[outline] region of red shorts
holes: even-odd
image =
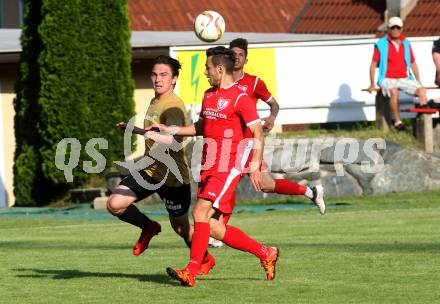
[[[201,175],[201,180],[198,185],[198,189],[197,198],[204,199],[213,202],[213,207],[223,213],[232,213],[235,205],[235,190],[241,178],[241,174],[240,171],[234,168],[231,172],[203,171]]]

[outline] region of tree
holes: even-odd
[[[23,51],[21,60],[20,77],[17,87],[16,120],[17,146],[14,181],[16,200],[17,205],[41,205],[64,194],[67,189],[86,183],[91,176],[83,171],[81,165],[84,160],[95,161],[83,150],[86,143],[93,138],[103,138],[108,141],[108,149],[100,150],[107,160],[106,167],[110,167],[113,161],[122,157],[122,137],[119,130],[113,126],[113,122],[130,119],[134,114],[133,91],[133,82],[131,78],[131,64],[130,33],[126,0],[75,0],[67,1],[47,0],[33,1],[27,1],[27,11],[22,38]],[[58,143],[64,138],[77,138],[82,146],[78,167],[73,171],[74,183],[67,183],[63,172],[55,166],[55,155]]]

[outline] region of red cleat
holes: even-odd
[[[215,266],[216,262],[215,257],[208,253],[208,256],[203,260],[201,265],[200,266],[199,270],[198,270],[196,275],[198,276],[203,275],[208,275],[208,274],[213,267]]]
[[[181,282],[182,285],[188,287],[194,287],[195,285],[195,275],[191,274],[188,268],[185,268],[181,270],[179,270],[168,267],[166,270],[169,276]]]
[[[138,241],[137,242],[134,247],[132,253],[137,256],[138,255],[142,254],[148,247],[150,241],[153,237],[161,232],[161,227],[159,223],[154,221],[151,221],[145,229],[143,229]]]
[[[268,281],[272,280],[275,278],[276,270],[276,264],[279,257],[279,251],[280,250],[275,247],[268,247],[268,250],[267,255],[265,259],[261,259],[260,262],[266,273],[266,277]]]

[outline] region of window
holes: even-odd
[[[3,0],[0,0],[0,28],[3,28]]]
[[[25,9],[25,0],[20,0],[19,3],[19,23],[20,27],[23,25]],[[2,0],[0,0],[1,3]]]

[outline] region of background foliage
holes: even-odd
[[[85,152],[85,145],[91,138],[103,138],[108,141],[108,149],[98,150],[105,156],[107,169],[113,161],[122,157],[123,138],[118,129],[112,125],[117,121],[128,120],[134,115],[133,84],[131,77],[131,61],[130,32],[127,7],[127,2],[123,0],[110,1],[102,0],[89,1],[85,0],[60,1],[50,0],[26,1],[26,13],[21,40],[23,49],[20,67],[20,75],[16,88],[17,93],[15,125],[17,144],[15,159],[14,185],[17,205],[41,205],[61,196],[71,187],[82,185],[90,179],[90,175],[83,171],[83,161],[92,161],[95,166],[97,162]],[[67,183],[63,173],[55,165],[55,154],[58,143],[64,138],[77,138],[82,146],[78,167],[73,171],[74,183]]]

